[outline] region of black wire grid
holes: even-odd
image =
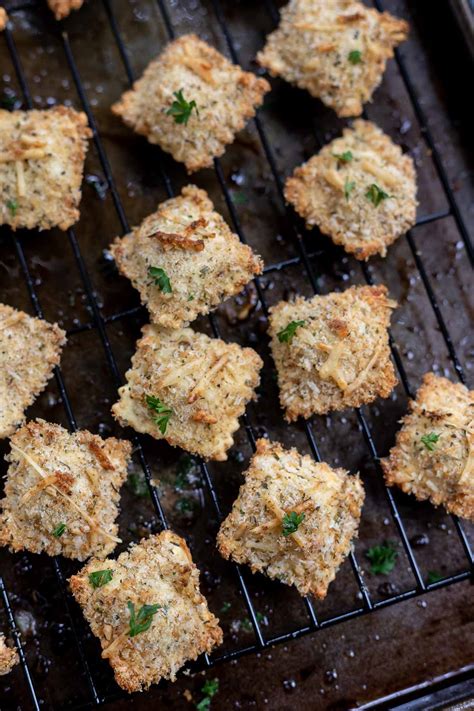
[[[307,623],[284,634],[265,637],[239,566],[231,563],[256,638],[252,644],[222,654],[204,655],[202,668],[258,651],[383,607],[468,579],[473,573],[473,554],[462,524],[456,517],[452,517],[466,557],[466,569],[430,584],[425,583],[392,492],[384,487],[389,507],[409,563],[414,582],[411,588],[377,601],[373,601],[362,576],[355,555],[350,553],[351,566],[360,592],[360,607],[319,620],[310,599],[306,597]],[[409,96],[449,206],[445,211],[419,217],[415,227],[440,220],[449,216],[453,217],[472,265],[473,253],[467,229],[456,201],[420,102],[400,53],[396,51],[395,61]],[[107,324],[135,315],[142,307],[133,308],[103,317],[74,229],[70,228],[67,233],[93,318],[91,323],[72,329],[70,333],[95,328],[99,334],[111,374],[117,387],[123,383],[107,332]],[[279,271],[295,264],[302,265],[314,293],[318,291],[308,251],[302,237],[304,231],[299,220],[285,205],[282,180],[261,118],[258,114],[254,120],[259,139],[291,227],[299,256],[266,266],[264,274]],[[67,32],[62,31],[60,35],[68,68],[92,130],[94,143],[123,232],[129,232],[130,228],[88,98],[77,67]],[[465,384],[465,377],[452,339],[410,230],[406,238],[455,371],[460,381]],[[99,705],[110,699],[99,694],[82,639],[69,607],[71,602],[60,559],[56,558],[53,564],[66,607],[80,660],[89,689],[90,700],[87,706]],[[9,594],[4,581],[0,575],[0,591],[12,637],[15,641],[34,709],[40,709],[40,701],[22,645]],[[5,32],[5,39],[26,107],[33,108],[32,96],[10,25]],[[135,434],[132,441],[141,464],[156,515],[163,529],[169,527],[156,489],[151,482],[151,471],[144,453],[140,436]],[[36,315],[44,316],[20,238],[12,231],[11,238]],[[111,0],[102,1],[130,85],[135,80]],[[242,241],[246,241],[219,159],[214,159],[215,173],[229,211],[234,229]],[[213,11],[226,42],[232,61],[239,62],[236,46],[223,14],[219,0],[211,0]],[[56,382],[71,430],[76,430],[76,421],[61,370],[59,366],[55,370]],[[356,410],[357,418],[371,457],[380,474],[379,455],[363,412]],[[206,462],[200,461],[201,472],[218,519],[222,519],[220,504]],[[397,346],[391,338],[390,345],[405,393],[413,396]],[[175,35],[172,22],[164,0],[156,0],[170,41]],[[316,460],[322,460],[310,421],[305,421],[304,428],[311,451]],[[159,169],[168,197],[174,195],[173,185],[161,162]],[[257,277],[254,281],[263,314],[268,312],[263,289]],[[254,450],[256,435],[248,419],[244,415],[243,420],[250,445]],[[265,0],[265,6],[276,25],[279,13],[272,0]],[[35,6],[31,2],[7,10],[11,14]],[[216,319],[211,315],[209,319],[214,336],[220,336]],[[373,283],[366,264],[361,262],[362,272],[368,284]],[[376,9],[383,10],[382,2],[375,0]],[[157,161],[161,156],[156,149]]]

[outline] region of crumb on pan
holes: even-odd
[[[48,229],[55,227],[65,230],[75,223],[79,218],[78,206],[81,198],[81,185],[88,138],[92,135],[87,125],[87,118],[85,114],[64,106],[56,106],[47,110],[14,111],[0,110],[0,224],[8,224],[11,228]]]
[[[145,433],[208,459],[225,460],[227,451],[233,443],[233,433],[239,428],[238,418],[244,413],[247,402],[256,398],[255,389],[258,385],[262,361],[255,351],[196,332],[189,328],[170,330],[147,324],[142,331],[143,335],[137,344],[137,349],[132,359],[132,367],[126,374],[127,383],[119,389],[120,400],[112,407],[112,413],[123,426],[129,425],[139,432]]]
[[[163,678],[175,681],[177,671],[188,661],[195,659],[204,652],[208,653],[223,641],[218,619],[209,611],[206,599],[199,591],[199,572],[192,560],[191,554],[184,540],[170,531],[165,531],[132,546],[115,560],[93,560],[69,580],[71,589],[95,635],[100,640],[103,658],[108,659],[118,684],[128,692],[143,690]],[[133,629],[131,614],[137,615],[145,605],[154,606],[155,611],[150,617],[151,624],[144,630],[132,636]],[[108,583],[93,588],[89,575],[107,570]]]
[[[221,526],[217,539],[218,548],[225,558],[249,565],[253,572],[261,572],[297,588],[301,595],[311,594],[319,598],[325,598],[330,583],[335,577],[339,567],[350,551],[352,539],[357,535],[364,495],[363,486],[358,476],[350,476],[342,469],[333,469],[325,463],[317,463],[308,455],[303,456],[295,449],[285,450],[280,443],[260,439],[231,512]]]
[[[414,225],[416,220],[416,175],[412,157],[403,154],[400,148],[374,124],[363,120],[356,120],[352,127],[344,129],[342,137],[335,139],[307,162],[296,169],[285,185],[285,197],[305,220],[308,228],[316,226],[336,243],[359,259],[366,259],[375,254],[386,255],[387,247]]]
[[[189,173],[212,165],[213,158],[223,154],[226,146],[234,141],[236,135],[255,114],[270,86],[266,80],[244,71],[195,35],[183,35],[169,44],[158,58],[150,63],[142,76],[134,85],[132,90],[125,92],[117,103],[112,106],[112,111],[121,117],[128,126],[173,156],[175,160],[184,163]],[[181,117],[171,114],[178,92],[187,103],[188,113]]]
[[[72,10],[76,10],[80,9],[83,4],[84,0],[47,0],[49,7],[55,16],[56,20],[61,20],[68,16]]]
[[[121,273],[130,279],[150,313],[152,321],[164,327],[178,328],[192,321],[200,315],[208,313],[229,297],[239,293],[254,275],[261,274],[263,267],[261,259],[252,252],[251,248],[240,243],[237,235],[233,234],[224,220],[215,210],[206,192],[188,184],[182,191],[180,196],[170,199],[159,205],[158,210],[143,221],[141,225],[123,238],[118,238],[110,248]],[[166,289],[153,275],[162,271],[169,282]]]
[[[19,663],[19,659],[17,651],[13,648],[6,645],[4,634],[0,634],[0,676],[5,675],[12,671],[13,667]]]
[[[354,286],[344,291],[306,299],[299,297],[293,302],[280,302],[271,308],[269,329],[272,353],[277,368],[281,407],[286,410],[286,419],[291,422],[301,416],[307,418],[313,414],[321,414],[369,403],[379,397],[388,397],[397,382],[390,356],[388,329],[391,311],[397,304],[388,298],[385,285],[371,286]]]
[[[34,401],[36,397],[46,386],[53,373],[54,366],[58,365],[62,348],[66,341],[66,333],[55,324],[28,315],[9,306],[0,303],[0,439],[11,435],[24,420],[24,412]]]
[[[9,20],[9,18],[5,8],[1,7],[0,8],[0,31],[4,31],[6,27]]]
[[[257,54],[257,61],[274,76],[279,76],[303,89],[336,111],[340,117],[357,116],[362,113],[364,103],[370,100],[374,91],[381,82],[387,60],[393,56],[395,47],[406,39],[409,28],[408,23],[386,12],[382,13],[351,0],[292,0],[282,9],[280,23],[277,29],[268,36],[264,49]]]
[[[381,461],[387,484],[399,486],[405,493],[413,494],[418,500],[428,500],[436,506],[441,505],[450,513],[474,521],[474,391],[469,391],[463,384],[455,384],[443,377],[428,372],[424,377],[415,400],[410,402],[408,414],[401,420],[402,426],[397,435],[395,445],[390,451],[389,456]]]
[[[61,554],[69,558],[83,560],[93,555],[103,557],[111,553],[119,541],[116,520],[119,509],[119,491],[127,476],[127,466],[131,453],[131,443],[113,438],[103,439],[84,430],[70,433],[60,426],[39,419],[22,426],[10,439],[11,452],[5,457],[9,465],[5,487],[5,498],[0,501],[0,545],[8,546],[11,551],[27,550],[34,553],[46,553],[52,556]]]

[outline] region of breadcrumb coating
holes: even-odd
[[[325,598],[330,583],[335,578],[338,568],[351,550],[351,541],[357,534],[365,490],[358,476],[350,476],[342,469],[333,469],[325,463],[317,463],[308,455],[303,456],[294,448],[287,450],[279,443],[260,439],[240,490],[231,512],[221,526],[217,539],[218,548],[225,558],[249,565],[253,572],[260,572],[296,587],[302,595],[311,594],[319,598]],[[294,532],[285,534],[285,521],[296,514],[302,519]]]
[[[403,154],[400,148],[374,124],[363,120],[356,120],[352,127],[344,130],[342,136],[328,144],[315,156],[295,171],[286,181],[285,198],[305,220],[308,228],[318,226],[321,231],[358,259],[366,259],[375,254],[386,255],[387,247],[414,225],[416,220],[416,175],[412,157]]]
[[[65,231],[78,220],[84,162],[87,149],[87,140],[92,134],[87,125],[86,115],[64,106],[56,106],[47,110],[14,111],[0,110],[0,224],[8,224],[12,229],[25,228],[42,230],[57,227]]]
[[[105,440],[87,431],[78,431],[72,434],[60,426],[39,419],[18,429],[10,440],[11,452],[5,458],[9,465],[5,487],[5,497],[0,503],[0,545],[8,546],[12,552],[25,550],[83,560],[93,555],[103,557],[112,552],[120,540],[117,536],[118,527],[115,521],[118,515],[119,491],[127,476],[127,466],[131,453],[130,442],[109,438]]]
[[[143,337],[137,342],[137,349],[132,359],[132,367],[126,374],[127,384],[119,389],[120,400],[112,407],[112,413],[123,426],[129,425],[139,432],[145,433],[208,459],[222,461],[227,459],[227,451],[233,443],[233,434],[239,427],[238,418],[244,413],[247,402],[256,398],[255,389],[260,381],[259,372],[263,364],[257,353],[250,348],[243,348],[186,328],[177,330],[167,330],[148,324],[142,329]],[[157,399],[168,411],[166,427],[162,430],[156,420],[157,414],[147,403],[148,398]]]
[[[128,692],[143,690],[163,678],[175,680],[177,671],[188,661],[195,659],[204,652],[209,653],[222,642],[222,631],[218,624],[219,620],[209,611],[206,600],[199,590],[199,572],[192,560],[191,554],[184,540],[170,531],[165,531],[132,546],[115,560],[91,560],[78,574],[69,578],[73,595],[81,606],[95,636],[99,638],[102,649],[102,657],[108,659],[118,684]],[[144,605],[160,605],[147,630],[130,637],[130,602],[137,612]],[[94,589],[89,578],[90,574],[104,569],[111,570],[111,580],[102,586]]]
[[[372,286],[355,286],[341,292],[306,299],[299,297],[293,302],[280,302],[271,308],[269,329],[273,357],[277,368],[281,406],[286,410],[286,419],[291,422],[301,416],[307,418],[313,414],[321,414],[369,403],[379,397],[388,397],[397,382],[390,356],[388,329],[391,311],[398,305],[388,298],[385,285]],[[285,342],[282,333],[293,322],[304,322],[296,328],[293,338]]]
[[[339,117],[359,116],[362,112],[364,103],[371,100],[372,94],[381,81],[388,59],[393,57],[395,47],[406,39],[409,28],[408,23],[386,12],[381,13],[352,0],[292,0],[282,9],[279,27],[267,37],[266,45],[257,56],[257,61],[274,76],[279,76],[303,89],[333,109]]]
[[[49,6],[52,12],[54,13],[56,20],[61,20],[68,16],[72,10],[77,10],[81,8],[83,4],[84,0],[47,0]]]
[[[264,94],[271,89],[267,81],[243,70],[226,59],[223,55],[193,34],[182,36],[169,44],[160,56],[149,64],[142,77],[134,84],[133,89],[124,93],[119,101],[112,106],[112,111],[136,132],[147,137],[150,143],[157,144],[177,161],[184,163],[189,173],[212,165],[213,159],[223,154],[227,145],[233,142],[236,135],[255,114],[257,107],[262,105]],[[185,101],[196,105],[186,122],[178,123],[169,112],[178,92],[182,92]]]
[[[4,30],[5,30],[6,27],[9,20],[9,18],[5,8],[1,7],[0,8],[0,32]]]
[[[59,364],[62,348],[66,342],[66,333],[55,324],[51,324],[41,319],[30,316],[9,306],[0,303],[0,438],[4,438],[12,434],[24,420],[24,412],[34,401],[36,397],[46,386],[53,373],[54,366]]]
[[[399,486],[405,493],[413,494],[419,500],[428,500],[435,506],[442,505],[450,513],[474,521],[474,391],[469,391],[463,384],[454,384],[445,378],[429,373],[424,376],[422,384],[416,395],[416,400],[410,402],[408,414],[401,420],[402,427],[397,436],[395,445],[390,451],[389,456],[381,461],[387,484]]]
[[[147,217],[140,226],[122,239],[117,238],[110,248],[120,272],[129,278],[140,293],[142,302],[147,306],[153,322],[165,327],[178,328],[211,311],[227,298],[240,292],[253,276],[262,273],[263,262],[248,246],[241,244],[237,235],[233,234],[221,216],[216,211],[206,192],[188,184],[182,191],[180,196],[170,199],[159,205],[157,212]],[[171,293],[161,290],[149,270],[153,267],[163,269],[170,281]]]
[[[12,671],[14,666],[19,663],[19,659],[17,651],[13,648],[6,645],[4,634],[0,634],[0,676],[5,675]]]

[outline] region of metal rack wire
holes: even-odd
[[[466,557],[466,569],[430,584],[425,583],[395,498],[390,489],[384,488],[389,508],[409,563],[414,583],[409,589],[376,601],[370,596],[354,553],[350,555],[352,569],[360,594],[361,604],[353,609],[319,620],[310,598],[305,599],[307,622],[283,634],[265,637],[249,591],[239,566],[231,564],[256,638],[252,644],[222,654],[204,655],[203,665],[208,666],[239,657],[366,613],[466,579],[473,573],[473,556],[467,536],[461,523],[454,517],[454,524]],[[108,333],[108,324],[135,316],[141,309],[136,307],[104,317],[74,229],[68,229],[68,238],[92,314],[92,321],[70,332],[95,329],[99,335],[110,372],[116,387],[122,380]],[[264,275],[300,265],[305,272],[313,292],[317,293],[317,278],[313,272],[312,255],[304,244],[304,228],[298,218],[286,206],[283,194],[283,184],[262,117],[258,115],[254,121],[259,140],[270,169],[282,207],[286,212],[299,256],[266,266]],[[472,263],[472,248],[469,241],[468,233],[422,109],[401,55],[397,52],[396,61],[427,144],[432,152],[433,160],[449,206],[448,210],[419,218],[415,228],[452,215]],[[112,197],[114,208],[124,233],[129,232],[129,224],[117,189],[109,160],[78,68],[67,32],[61,32],[58,25],[58,32],[69,72],[93,133],[93,142]],[[456,350],[429,279],[421,256],[417,250],[413,233],[409,232],[406,238],[451,360],[461,383],[466,381]],[[88,684],[90,699],[87,706],[98,705],[110,699],[100,693],[84,647],[83,640],[69,608],[69,595],[59,559],[54,559],[54,570],[66,604],[82,669]],[[18,648],[22,665],[34,708],[39,709],[40,703],[34,680],[21,644],[9,593],[0,575],[0,592],[13,638]],[[158,494],[152,482],[151,471],[145,455],[141,436],[133,435],[132,440],[145,477],[156,517],[162,529],[169,527]],[[134,80],[132,67],[111,0],[101,0],[129,83]],[[5,39],[26,106],[32,109],[33,103],[28,82],[11,28],[6,28]],[[12,233],[11,237],[36,315],[42,317],[42,309],[20,237]],[[215,174],[231,217],[232,226],[242,241],[247,240],[219,159],[214,159]],[[232,60],[239,62],[236,46],[219,1],[211,0],[212,7]],[[71,430],[76,430],[76,420],[61,370],[58,366],[55,371],[56,382]],[[377,469],[379,456],[369,425],[362,411],[357,410],[356,415],[370,456]],[[211,474],[205,462],[200,461],[201,472],[218,520],[222,519],[221,507]],[[391,338],[392,353],[406,394],[411,397],[412,392],[396,342]],[[304,421],[304,431],[311,451],[316,460],[322,459],[311,421]],[[156,0],[169,40],[174,37],[173,22],[164,0]],[[172,182],[161,161],[159,168],[164,188],[170,198],[174,193]],[[244,415],[243,422],[251,449],[255,449],[256,433],[248,417]],[[268,309],[260,278],[255,278],[255,285],[263,314],[267,315]],[[278,14],[272,0],[264,0],[271,17],[276,21]],[[211,315],[210,323],[213,334],[220,337],[217,319]],[[364,263],[361,267],[366,283],[371,283],[370,272]],[[12,6],[11,15],[35,4]],[[380,1],[376,0],[377,9],[382,9]]]

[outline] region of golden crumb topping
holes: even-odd
[[[85,0],[47,0],[49,6],[52,12],[54,13],[56,20],[60,20],[68,16],[72,10],[76,10],[80,9],[84,1]]]
[[[19,658],[17,652],[14,648],[7,646],[4,635],[0,633],[0,676],[6,675],[12,670],[15,665],[19,663]]]

